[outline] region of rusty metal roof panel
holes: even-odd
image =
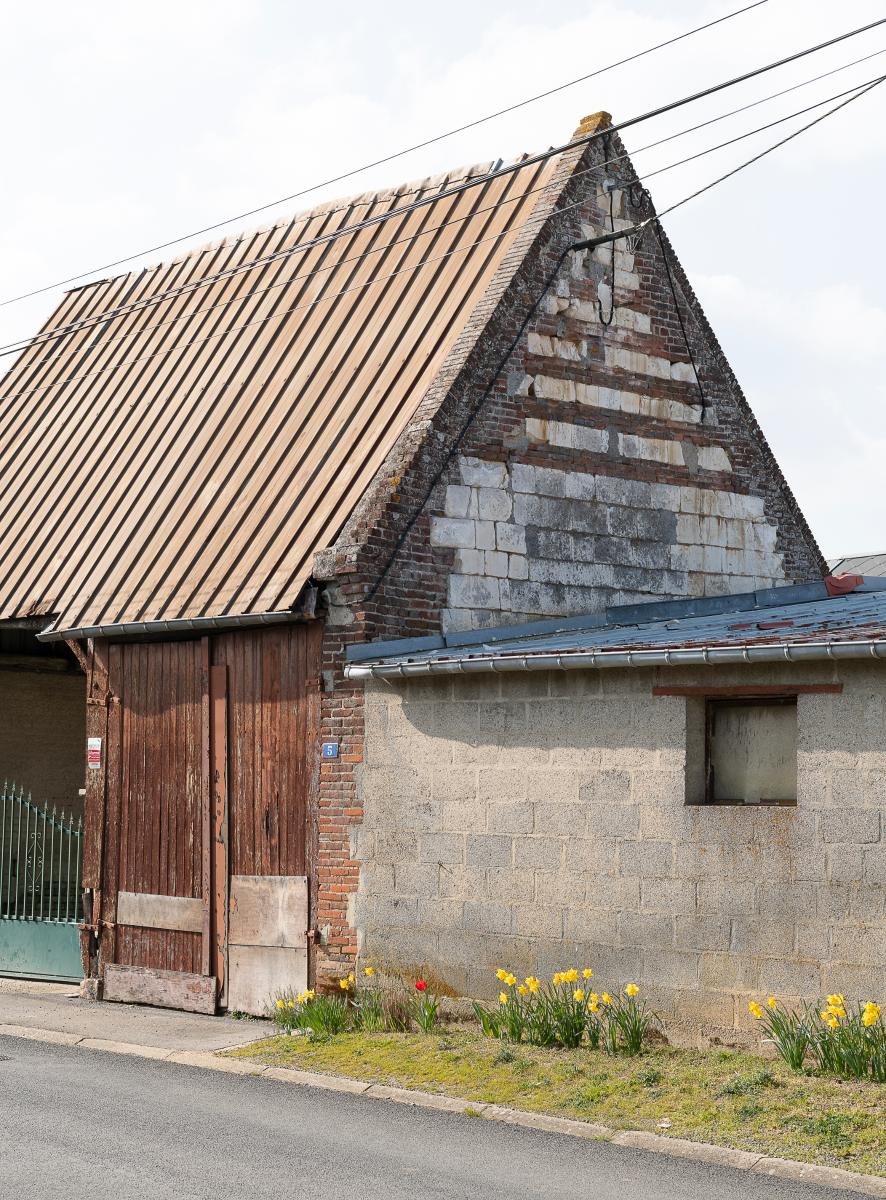
[[[279,225],[210,245],[171,262],[72,291],[0,386],[0,617],[57,613],[57,628],[277,611],[295,603],[318,550],[330,545],[415,411],[537,204],[546,213],[559,156],[489,179],[494,163],[317,208]],[[463,178],[480,181],[455,195],[440,194]]]

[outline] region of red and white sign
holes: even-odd
[[[102,739],[97,737],[91,737],[87,739],[87,768],[97,770],[101,769],[102,763]]]

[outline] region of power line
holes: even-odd
[[[403,237],[337,261],[219,301],[213,304],[174,316],[105,340],[86,348],[80,347],[53,358],[53,363],[99,348],[103,351],[116,343],[130,338],[139,337],[184,320],[191,320],[220,308],[226,307],[346,266],[436,233],[452,225],[475,219],[510,204],[522,203],[528,197],[562,185],[559,181],[550,181],[536,187]],[[872,81],[868,80],[732,138],[639,176],[636,182],[642,182],[787,121],[857,90]],[[817,77],[675,133],[639,148],[631,154],[625,153],[570,175],[570,182],[592,172],[598,174],[608,167],[616,165],[645,151],[662,145],[816,81],[824,76]],[[45,338],[32,340],[27,348],[38,348],[69,336],[69,332],[78,331],[108,323],[109,314],[102,313],[75,324],[70,331],[53,329]],[[0,356],[19,352],[26,347],[18,344],[0,348]],[[824,74],[832,75],[845,67]],[[478,243],[471,243],[465,250]]]
[[[793,54],[648,111],[609,127],[570,141],[547,151],[526,157],[518,162],[505,165],[484,175],[469,179],[411,203],[295,245],[249,261],[199,280],[161,292],[134,303],[48,331],[47,337],[84,326],[84,322],[108,320],[209,285],[220,280],[297,253],[400,217],[416,209],[545,161],[562,153],[632,127],[800,59],[886,23],[885,17]]]
[[[790,134],[732,170],[720,176],[703,187],[665,209],[658,219],[672,212],[701,195],[746,167],[750,166],[811,128],[886,81],[886,76],[881,76],[841,103]]]
[[[156,351],[141,357],[112,364],[94,371],[0,396],[0,400],[11,400],[45,391],[53,387],[95,377],[112,371],[137,365],[163,355],[170,354],[282,318],[291,314],[366,288],[394,277],[429,266],[486,242],[493,241],[524,229],[534,221],[543,222],[588,203],[584,198],[542,216],[529,218],[521,226],[486,237],[463,247],[458,247],[443,254],[372,280],[279,312],[179,345]],[[667,208],[664,212],[628,229],[620,231],[606,240],[641,234],[650,224],[706,192],[759,160],[840,110],[886,80],[886,76],[881,76],[855,92],[836,106],[716,179]]]
[[[769,0],[753,0],[755,2],[579,77],[445,132],[283,197],[119,259],[16,296],[0,301],[0,308],[61,287],[102,271],[109,270],[138,258],[160,251],[295,200],[325,187],[345,180],[503,116],[660,50],[769,2]]]

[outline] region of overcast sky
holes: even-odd
[[[26,5],[2,3],[5,51],[0,94],[4,115],[5,184],[0,195],[0,299],[83,271],[275,199],[578,76],[742,5],[742,0],[636,0],[632,2],[449,0],[444,6],[340,1],[334,5],[262,0],[153,0],[150,6],[52,0]],[[886,228],[882,220],[886,174],[886,84],[802,137],[665,220],[672,241],[826,556],[886,550],[886,430],[882,416],[886,397]],[[876,0],[770,0],[759,8],[655,54],[245,223],[249,227],[270,222],[320,199],[414,178],[459,165],[542,149],[569,138],[582,115],[605,108],[617,121],[886,15]],[[626,133],[629,150],[886,47],[886,26]],[[886,72],[884,55],[634,158],[640,175]],[[825,110],[817,110],[649,181],[659,210]],[[0,344],[33,332],[59,299],[57,291],[0,310]]]

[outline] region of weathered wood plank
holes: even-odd
[[[260,1016],[269,1014],[277,997],[283,993],[296,993],[307,988],[307,948],[232,946],[230,948],[230,976],[228,990],[228,1009]]]
[[[155,894],[120,891],[117,900],[117,924],[153,929],[173,930],[200,933],[203,927],[203,908],[201,899]]]
[[[216,1009],[217,982],[214,976],[203,976],[198,974],[141,967],[109,964],[105,967],[103,996],[105,1000],[120,1002],[146,1004],[214,1015]]]
[[[229,937],[231,946],[290,947],[306,947],[308,905],[307,878],[303,876],[232,876],[230,894]]]

